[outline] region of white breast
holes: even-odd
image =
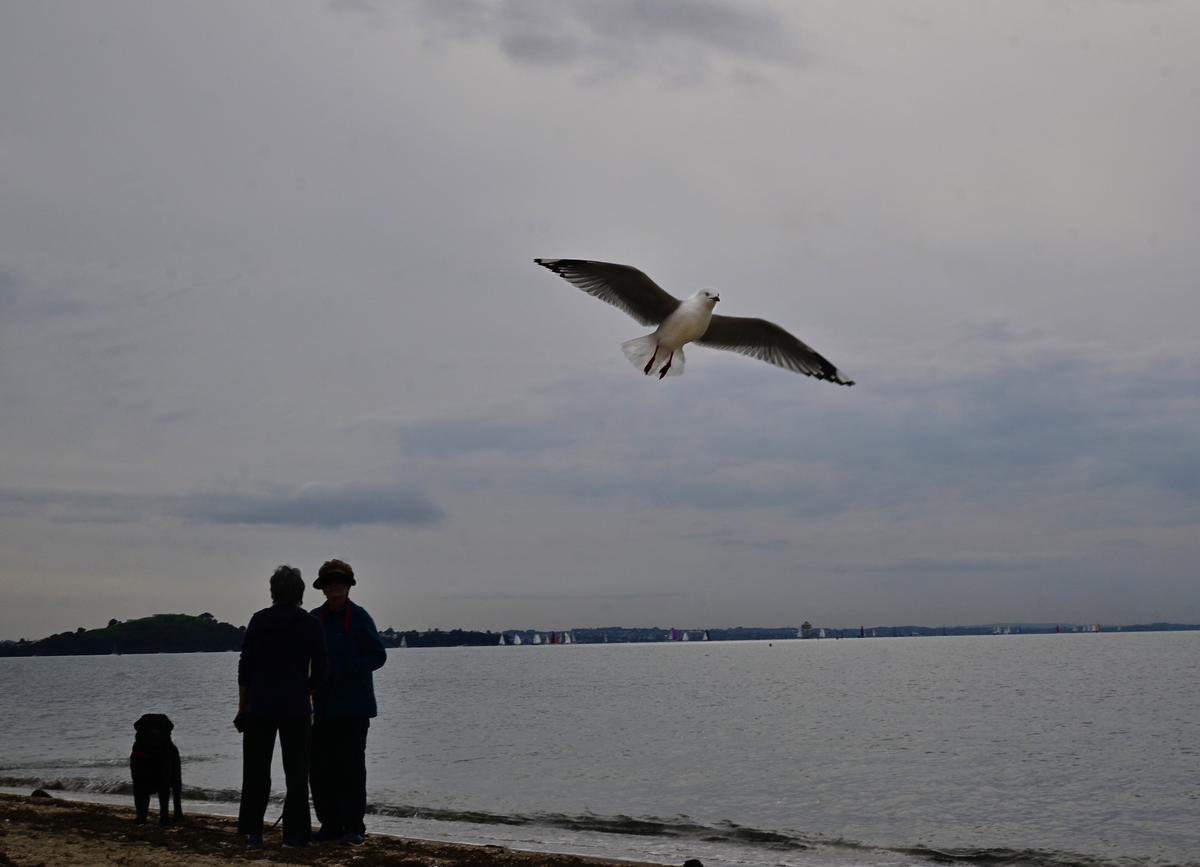
[[[661,323],[656,333],[658,343],[664,348],[671,350],[679,349],[685,344],[695,340],[704,334],[708,327],[712,316],[712,305],[701,297],[695,296],[685,300]]]

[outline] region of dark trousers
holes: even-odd
[[[312,834],[308,798],[308,780],[310,745],[310,718],[279,721],[259,718],[247,719],[243,736],[243,780],[238,823],[239,833],[261,836],[271,783],[271,765],[276,735],[278,731],[286,784],[286,795],[283,814],[283,837],[288,840],[308,840]]]
[[[342,833],[352,832],[365,833],[364,816],[366,805],[366,781],[365,748],[370,719],[364,717],[350,717],[328,720],[314,720],[312,732],[312,755],[310,776],[314,810],[322,828],[329,832]]]

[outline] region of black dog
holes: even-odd
[[[138,825],[146,823],[151,793],[157,793],[160,806],[160,825],[172,823],[168,813],[168,801],[172,791],[174,799],[174,821],[182,820],[181,801],[181,761],[179,751],[171,739],[173,724],[167,715],[161,714],[144,714],[134,725],[136,735],[130,760]]]

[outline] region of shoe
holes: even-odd
[[[260,834],[248,834],[246,837],[246,846],[252,848],[261,848],[264,844],[263,836]]]
[[[346,832],[341,838],[341,842],[348,845],[359,845],[365,842],[365,836],[356,832]]]
[[[343,831],[339,829],[334,829],[323,826],[312,836],[313,842],[326,842],[330,841],[341,840],[344,835]]]
[[[308,841],[301,839],[293,839],[285,838],[282,843],[282,848],[288,849],[297,848],[302,848],[307,847]]]

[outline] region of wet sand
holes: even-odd
[[[135,825],[133,808],[47,798],[0,794],[0,867],[56,867],[70,864],[92,867],[150,867],[167,864],[185,867],[217,867],[228,863],[255,864],[352,865],[356,867],[482,867],[495,864],[510,867],[662,867],[646,863],[520,851],[494,846],[480,846],[371,835],[361,846],[352,847],[337,843],[314,844],[302,849],[282,849],[278,827],[265,835],[264,848],[247,848],[232,818],[199,814],[185,816],[183,823],[165,828],[155,824]]]

